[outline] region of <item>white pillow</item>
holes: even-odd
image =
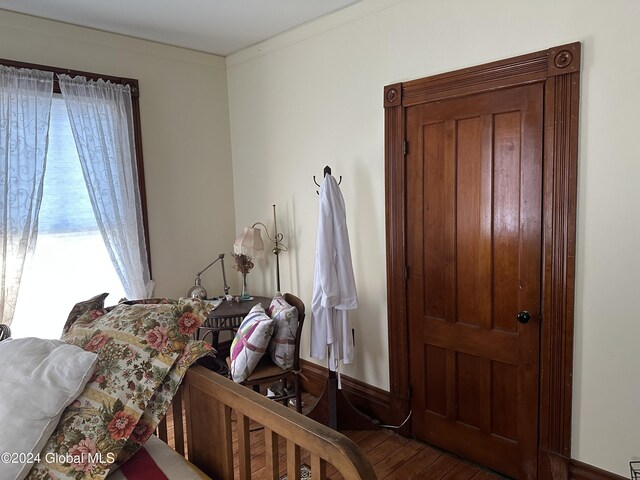
[[[0,453],[13,455],[8,463],[4,455],[0,464],[0,478],[8,480],[25,478],[34,462],[54,430],[65,408],[72,403],[83,390],[94,370],[97,360],[96,354],[58,340],[47,340],[36,338],[7,339],[0,343],[0,423],[2,430],[0,437]]]
[[[261,304],[257,304],[252,308],[247,316],[243,320],[230,347],[230,370],[232,379],[236,382],[240,383],[247,379],[251,374],[266,351],[268,345],[273,333],[274,326],[274,322],[266,313]]]
[[[292,368],[294,364],[295,343],[298,324],[298,312],[295,306],[292,306],[284,300],[283,296],[278,292],[271,303],[267,313],[274,321],[275,325],[274,332],[268,347],[268,351],[274,363],[284,370]]]

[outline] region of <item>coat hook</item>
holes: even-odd
[[[323,173],[323,177],[327,175],[328,173],[329,175],[332,173],[331,169],[328,165],[324,167]],[[316,180],[316,178],[314,174],[313,179],[314,183],[319,187],[321,186]],[[340,185],[342,180],[342,176],[340,176],[337,184]],[[319,194],[319,192],[320,191],[316,190],[316,193]]]

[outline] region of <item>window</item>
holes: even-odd
[[[106,302],[114,304],[124,296],[124,290],[110,259],[96,222],[87,191],[65,105],[61,95],[54,94],[50,117],[49,143],[42,201],[39,217],[38,239],[30,267],[25,270],[21,284],[17,307],[11,329],[14,337],[36,336],[44,338],[59,338],[68,314],[75,303],[103,292],[111,293]]]
[[[146,263],[142,279],[151,287],[148,231],[139,109],[138,80],[1,59],[1,63],[6,66],[54,72],[53,97],[50,116],[49,141],[43,187],[43,197],[38,218],[39,230],[34,254],[23,271],[16,308],[11,326],[14,337],[35,336],[46,338],[58,338],[73,304],[103,292],[108,292],[107,304],[113,304],[126,295],[97,225],[85,183],[65,103],[60,93],[58,75],[81,76],[90,81],[105,80],[117,85],[129,85],[131,96],[131,110],[128,121],[133,121],[133,140],[135,147],[134,168],[137,172],[137,184],[140,202],[137,223],[143,223],[138,232],[144,231],[144,238],[139,241],[146,247]]]

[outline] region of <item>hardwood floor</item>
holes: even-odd
[[[407,439],[387,430],[343,432],[360,447],[374,467],[378,479],[410,480],[415,479],[446,480],[498,480],[500,477],[479,467],[457,458],[437,449],[412,439]],[[331,476],[330,478],[343,478],[339,476]]]
[[[426,444],[403,437],[385,429],[373,431],[343,431],[365,454],[373,466],[378,479],[405,480],[501,480],[503,477]],[[250,436],[251,452],[251,479],[265,478],[264,435],[259,425],[252,423]],[[286,474],[286,443],[281,437],[279,441],[280,463],[280,475]],[[343,478],[332,466],[327,467],[327,479],[338,480]],[[173,445],[173,419],[168,415],[168,428],[169,444]],[[304,395],[305,411],[316,402],[314,397]],[[301,462],[309,465],[309,455],[302,451]],[[235,451],[237,448],[236,433],[234,428],[233,434]],[[234,463],[236,468],[235,476],[238,478],[237,456]]]

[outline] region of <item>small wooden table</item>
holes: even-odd
[[[242,321],[250,311],[256,304],[261,303],[265,310],[268,309],[272,299],[268,297],[253,296],[253,300],[240,302],[230,301],[224,301],[216,308],[210,312],[205,322],[199,329],[196,337],[201,340],[205,340],[208,335],[211,335],[211,343],[214,348],[219,349],[219,334],[223,331],[231,331],[235,333],[239,327]]]

